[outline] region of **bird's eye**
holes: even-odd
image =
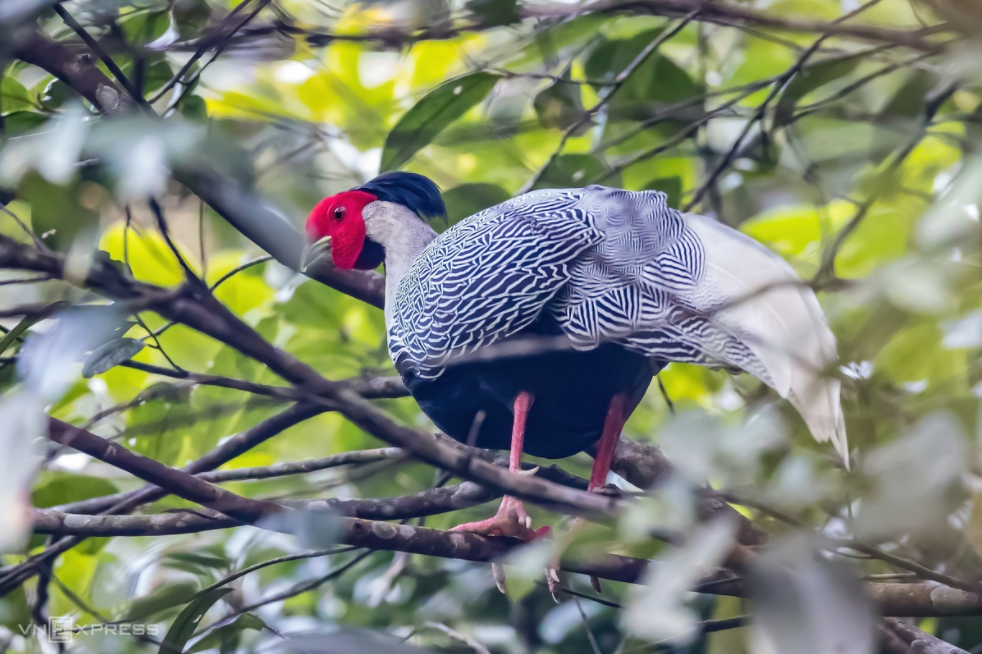
[[[336,221],[340,221],[344,218],[346,211],[345,207],[341,206],[334,207],[333,216]]]

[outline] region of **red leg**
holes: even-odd
[[[494,517],[481,521],[463,524],[453,528],[454,531],[466,531],[491,536],[509,536],[527,540],[532,540],[549,532],[549,527],[543,527],[535,530],[531,529],[531,521],[521,501],[516,498],[506,495]],[[535,397],[531,393],[522,391],[515,399],[513,413],[514,413],[513,428],[509,458],[509,471],[520,472],[525,429],[528,414]]]
[[[615,449],[628,416],[627,399],[625,395],[616,395],[611,401],[606,418],[594,462],[588,487],[588,491],[595,491],[605,486]]]
[[[620,436],[629,414],[627,397],[623,395],[617,395],[611,400],[594,460],[588,487],[588,492],[596,492],[604,488],[611,465],[612,459]],[[556,560],[547,571],[547,582],[551,593],[556,600],[559,587],[559,578],[557,572],[559,564]],[[598,577],[591,576],[591,584],[598,594],[602,591]],[[570,528],[571,532],[575,531],[582,522],[576,517]]]
[[[509,470],[514,472],[521,469],[521,459],[523,450],[525,427],[529,411],[534,400],[534,395],[524,391],[519,393],[515,400],[513,414],[513,429],[509,457]]]

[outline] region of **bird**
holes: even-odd
[[[530,191],[463,219],[438,235],[431,223],[447,216],[439,187],[423,174],[389,171],[353,189],[320,200],[308,216],[302,269],[328,256],[339,270],[372,270],[384,264],[387,344],[394,366],[424,414],[441,430],[458,441],[482,448],[509,450],[509,470],[520,472],[522,453],[554,460],[593,448],[595,458],[587,490],[602,493],[620,434],[656,374],[673,361],[751,374],[794,405],[817,442],[830,441],[848,469],[849,454],[838,379],[825,372],[837,360],[836,341],[815,295],[785,260],[751,238],[711,218],[670,208],[666,194],[655,190],[634,191],[600,186]],[[455,529],[531,541],[547,533],[548,527],[534,529],[521,500],[506,495],[494,517]]]

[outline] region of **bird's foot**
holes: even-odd
[[[495,516],[484,520],[458,525],[450,531],[464,531],[491,537],[509,537],[516,538],[525,542],[530,542],[545,536],[550,532],[550,526],[545,526],[535,529],[531,528],[531,518],[527,513],[521,500],[510,496],[505,496]],[[492,573],[497,587],[503,594],[505,591],[505,581],[503,565],[492,561]],[[551,580],[549,572],[547,569],[547,580]],[[558,573],[553,572],[556,578],[558,584]]]
[[[527,542],[535,540],[549,533],[550,528],[546,526],[535,529],[531,528],[531,518],[527,513],[521,500],[510,496],[505,496],[495,516],[484,520],[459,525],[451,529],[451,531],[464,531],[487,536],[502,536],[515,538]]]

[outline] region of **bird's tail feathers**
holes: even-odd
[[[802,417],[817,442],[830,442],[841,458],[847,470],[850,466],[849,449],[844,418],[840,403],[840,380],[825,376],[816,376],[808,387],[800,391],[794,390],[787,398]]]
[[[707,217],[690,214],[686,216],[686,225],[695,231],[705,249],[706,269],[698,287],[694,292],[703,306],[716,306],[711,319],[716,325],[740,338],[767,372],[767,376],[757,375],[797,409],[817,441],[832,443],[848,469],[849,459],[845,426],[840,401],[840,382],[825,372],[837,357],[834,336],[829,328],[814,292],[804,284],[788,263],[756,241]],[[743,369],[755,375],[754,366],[741,365]]]

